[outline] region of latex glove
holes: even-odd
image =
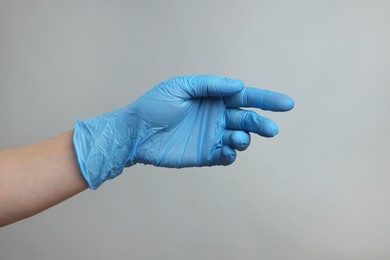
[[[119,175],[125,167],[131,166],[137,163],[150,164],[157,166],[176,168],[198,166],[228,165],[234,162],[236,155],[236,150],[245,150],[250,142],[249,132],[253,132],[262,136],[269,137],[275,136],[278,132],[278,126],[272,121],[259,115],[253,111],[241,110],[240,107],[252,107],[275,111],[286,111],[293,108],[294,102],[287,95],[253,88],[245,87],[242,81],[212,76],[191,76],[187,77],[176,77],[161,83],[134,102],[128,106],[92,119],[76,122],[73,140],[80,168],[83,175],[91,189],[96,189],[106,180],[111,179]]]

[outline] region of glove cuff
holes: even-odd
[[[128,118],[123,118],[121,109],[102,116],[84,121],[79,120],[75,122],[73,142],[80,170],[90,189],[94,190],[101,186],[106,180],[113,179],[121,174],[125,166],[128,167],[135,164],[134,159],[135,150],[134,139],[135,135],[131,134],[134,130],[134,119]]]

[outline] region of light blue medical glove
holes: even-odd
[[[245,150],[250,142],[249,132],[253,132],[262,136],[269,137],[275,136],[278,132],[278,127],[274,122],[261,116],[254,112],[240,109],[240,107],[253,107],[265,110],[280,111],[286,111],[292,109],[294,105],[293,100],[286,95],[278,93],[246,87],[242,81],[213,76],[190,76],[188,77],[176,77],[161,83],[131,104],[125,107],[92,119],[76,122],[73,141],[81,171],[90,188],[96,190],[104,181],[117,177],[127,167],[140,163],[173,168],[200,166],[227,165],[233,163],[236,157],[236,150]]]

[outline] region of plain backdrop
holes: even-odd
[[[296,109],[287,113],[259,112],[279,122],[281,132],[276,138],[268,139],[252,135],[252,144],[247,151],[239,153],[237,160],[232,166],[175,170],[139,165],[126,169],[120,177],[104,184],[98,191],[87,191],[34,217],[0,229],[0,260],[89,259],[280,259],[299,260],[390,259],[390,136],[390,2],[385,0],[277,1],[217,1],[213,0],[135,1],[30,1],[0,0],[0,150],[35,143],[72,128],[76,119],[87,119],[129,104],[158,83],[177,75],[212,74],[241,79],[249,86],[284,92],[295,99]]]

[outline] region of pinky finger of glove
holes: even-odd
[[[235,160],[237,155],[235,150],[229,146],[226,145],[222,147],[217,149],[214,154],[213,161],[212,165],[221,165],[226,166],[232,164]]]

